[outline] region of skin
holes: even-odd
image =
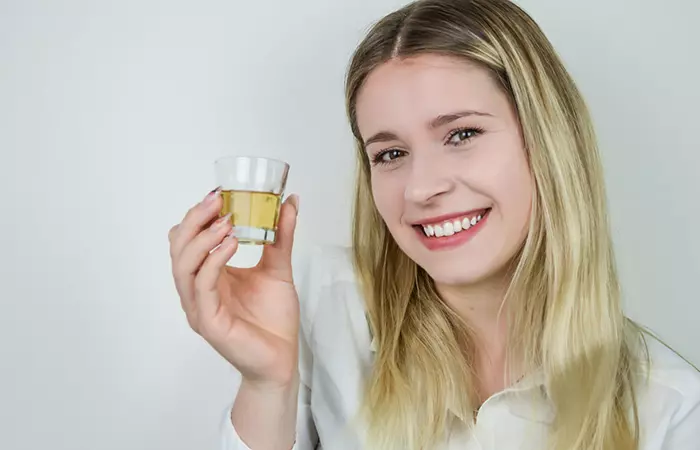
[[[386,165],[372,165],[372,189],[377,207],[399,247],[433,277],[442,296],[474,327],[481,342],[479,373],[483,397],[502,388],[504,330],[497,319],[508,277],[506,267],[522,244],[528,223],[532,185],[517,118],[505,95],[482,69],[455,59],[426,55],[411,59],[384,63],[369,76],[357,99],[358,125],[364,139],[386,131],[394,135],[391,140],[376,141],[365,146],[370,159],[385,149]],[[277,243],[265,247],[259,264],[251,268],[235,268],[226,265],[239,246],[235,238],[227,237],[231,230],[229,221],[215,221],[222,202],[216,191],[195,204],[169,232],[170,254],[174,279],[189,325],[240,372],[242,379],[230,418],[241,439],[250,447],[258,450],[291,448],[295,440],[296,408],[299,384],[298,373],[299,302],[292,276],[291,257],[299,200],[293,195],[281,208]],[[433,216],[476,209],[492,208],[487,221],[470,241],[454,249],[428,250],[411,224]],[[437,117],[468,109],[479,113],[430,127],[426,125]],[[451,134],[454,130],[467,127],[484,131]]]
[[[222,205],[221,198],[215,190],[189,210],[180,223],[172,227],[169,233],[170,251],[174,281],[189,325],[238,370],[242,378],[232,412],[232,423],[241,438],[249,447],[261,450],[291,448],[294,442],[299,382],[297,365],[298,361],[299,303],[292,275],[291,256],[299,202],[298,197],[293,194],[281,207],[277,240],[274,245],[267,245],[258,264],[251,268],[235,268],[226,264],[237,251],[238,243],[234,237],[227,237],[231,231],[231,220],[216,220]]]
[[[441,295],[476,331],[481,346],[479,370],[484,381],[484,397],[502,388],[505,330],[503,321],[498,322],[498,315],[510,277],[507,269],[525,240],[530,216],[533,185],[517,115],[508,98],[485,69],[462,60],[436,55],[422,55],[413,58],[389,61],[371,73],[359,93],[356,107],[358,125],[371,166],[372,192],[377,209],[400,248],[433,278]],[[431,223],[430,218],[490,207],[488,218],[472,239],[458,246],[445,249],[428,249],[413,225]],[[446,117],[464,111],[475,112],[462,117]]]

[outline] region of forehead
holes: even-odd
[[[358,125],[363,135],[385,128],[395,128],[429,120],[439,115],[466,109],[494,112],[503,95],[487,70],[466,60],[436,55],[422,55],[406,59],[393,59],[381,65],[370,73],[358,95],[356,107]]]

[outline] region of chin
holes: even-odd
[[[433,262],[424,264],[418,263],[435,282],[436,284],[458,286],[466,286],[479,284],[479,283],[491,278],[500,271],[482,266],[473,266],[467,265],[459,267],[454,264],[449,262],[442,264]]]
[[[488,246],[478,245],[472,248],[465,246],[447,251],[432,251],[428,250],[420,244],[416,245],[415,240],[411,241],[407,239],[402,247],[405,253],[433,279],[436,284],[459,286],[476,285],[496,277],[504,276],[508,266],[507,261],[503,261],[497,255],[487,259],[482,255],[494,255],[499,253],[497,248],[483,248]]]

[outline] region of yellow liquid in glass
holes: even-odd
[[[234,227],[248,227],[276,231],[278,223],[279,213],[281,202],[281,195],[277,195],[269,192],[260,192],[223,190],[221,194],[223,201],[223,205],[220,214],[221,217],[231,212],[231,220]]]

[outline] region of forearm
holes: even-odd
[[[299,386],[299,381],[297,376],[288,386],[272,388],[258,386],[243,380],[237,394],[231,416],[232,423],[242,441],[252,450],[289,450],[293,447],[296,436],[296,422]]]

